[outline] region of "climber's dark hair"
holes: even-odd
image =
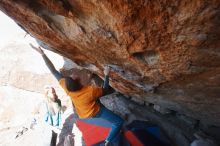
[[[70,77],[65,77],[65,83],[67,90],[72,91],[72,92],[80,90],[82,87],[82,86],[79,79],[73,79]]]

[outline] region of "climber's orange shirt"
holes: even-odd
[[[94,116],[99,112],[100,108],[100,104],[98,103],[97,102],[97,98],[101,96],[102,96],[103,93],[102,88],[90,86],[86,86],[81,89],[81,90],[74,92],[68,91],[65,85],[65,81],[64,78],[61,78],[59,81],[60,84],[65,91],[71,98],[71,99],[74,104],[76,111],[80,118],[88,118]]]

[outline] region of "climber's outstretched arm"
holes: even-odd
[[[51,72],[55,77],[58,81],[62,78],[63,78],[62,74],[56,70],[54,66],[50,60],[46,55],[42,49],[40,48],[42,47],[38,47],[38,48],[34,46],[31,44],[29,45],[35,50],[41,54],[45,62],[45,63]]]
[[[58,81],[62,78],[63,78],[62,74],[56,70],[54,66],[47,56],[45,55],[47,54],[43,54],[42,56],[45,62],[45,63],[51,72],[55,77]]]

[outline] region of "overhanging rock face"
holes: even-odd
[[[220,26],[220,0],[214,0],[205,1],[201,0],[194,1],[186,0],[159,0],[155,1],[145,0],[128,1],[104,0],[93,0],[89,1],[81,0],[40,0],[36,1],[26,0],[0,0],[0,9],[17,22],[20,26],[50,49],[74,61],[79,65],[88,69],[103,77],[103,68],[105,64],[110,65],[112,69],[110,74],[112,87],[124,94],[132,97],[142,102],[148,102],[156,104],[166,108],[180,112],[199,120],[207,124],[220,126]]]

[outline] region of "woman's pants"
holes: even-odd
[[[61,117],[59,116],[61,116],[59,111],[58,113],[57,113],[55,117],[56,119],[56,124],[54,125],[54,121],[53,123],[54,119],[51,113],[49,112],[46,113],[45,121],[48,122],[49,122],[49,124],[53,126],[60,126]]]

